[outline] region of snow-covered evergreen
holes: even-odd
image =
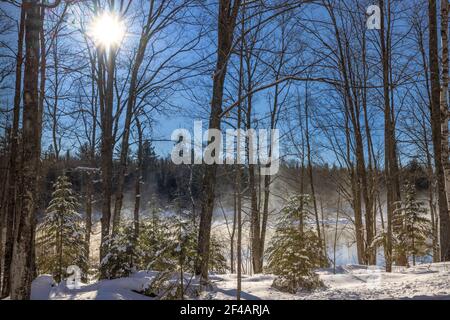
[[[311,229],[312,213],[309,208],[311,199],[309,195],[298,195],[291,198],[282,211],[282,215],[278,223],[273,237],[270,242],[267,252],[268,263],[266,269],[279,277],[274,280],[274,286],[282,290],[294,293],[299,289],[312,289],[322,285],[314,269],[326,264],[326,259],[320,247],[320,240],[312,227]]]
[[[415,188],[413,184],[407,183],[404,188],[404,196],[402,201],[397,202],[397,208],[394,212],[394,223],[401,227],[394,234],[394,248],[398,254],[405,254],[407,257],[412,259],[414,265],[415,265],[417,256],[422,256],[429,253],[430,246],[426,241],[430,239],[431,233],[431,223],[427,216],[427,209],[422,201],[418,201]]]
[[[115,234],[108,239],[105,244],[109,251],[100,263],[100,268],[105,270],[106,278],[112,279],[115,278],[126,277],[136,270],[137,261],[141,255],[140,248],[135,243],[133,228],[133,224],[128,221],[123,221]]]
[[[140,258],[139,263],[143,268],[149,270],[163,271],[173,267],[173,263],[171,257],[171,250],[173,249],[174,243],[172,239],[172,233],[170,225],[163,216],[162,210],[156,206],[153,205],[151,209],[150,216],[142,220],[140,226],[140,232],[138,240],[138,244],[143,254]]]
[[[84,238],[85,234],[83,222],[81,216],[76,210],[79,206],[73,191],[72,186],[67,176],[63,175],[58,177],[54,185],[54,191],[52,194],[52,199],[49,204],[42,221],[37,228],[37,266],[40,273],[49,273],[53,275],[56,281],[60,281],[64,278],[67,266],[76,265],[86,272],[88,263],[85,251],[86,246]]]
[[[108,253],[101,262],[101,266],[105,267],[107,278],[115,278],[128,276],[133,270],[149,270],[165,272],[193,272],[197,253],[198,228],[190,212],[184,209],[180,215],[165,216],[160,208],[153,206],[149,217],[141,218],[138,237],[134,239],[133,225],[131,221],[123,220],[116,234],[107,241]],[[223,252],[223,246],[214,234],[211,239],[210,268],[213,272],[225,273],[227,269],[227,262]]]

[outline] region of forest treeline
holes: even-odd
[[[311,288],[321,285],[312,269],[331,265],[327,250],[331,244],[325,235],[325,211],[337,223],[343,215],[351,221],[358,263],[374,266],[381,251],[386,271],[416,262],[416,256],[429,255],[435,262],[450,260],[450,165],[448,139],[448,1],[424,1],[376,0],[379,11],[366,12],[372,1],[348,0],[233,0],[69,1],[9,0],[0,2],[0,72],[1,116],[0,253],[1,296],[16,299],[30,299],[31,284],[40,269],[52,271],[59,282],[67,263],[78,264],[87,274],[93,222],[100,222],[100,241],[96,276],[101,279],[123,276],[122,271],[151,266],[152,260],[158,260],[158,268],[181,272],[190,272],[206,286],[210,270],[237,272],[237,298],[240,299],[243,253],[250,252],[251,267],[244,272],[273,272],[280,278],[273,284],[293,292],[300,286]],[[181,116],[189,129],[193,120],[206,120],[207,129],[280,129],[282,162],[280,172],[274,176],[260,174],[266,163],[174,165],[168,156],[156,153],[153,143],[169,139],[160,135]],[[143,213],[169,205],[180,217],[163,221],[169,228],[165,236]],[[212,229],[217,214],[225,213],[231,253],[224,253]],[[162,261],[156,255],[156,238],[173,240]],[[379,29],[367,28],[367,17],[374,15],[380,21]],[[59,255],[49,264],[41,255]],[[249,158],[248,138],[244,152]]]

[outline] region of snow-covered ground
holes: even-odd
[[[241,298],[250,300],[267,299],[288,299],[292,300],[301,299],[441,299],[450,300],[450,263],[436,263],[434,264],[425,264],[407,269],[397,269],[391,273],[387,273],[375,267],[370,267],[354,265],[338,266],[335,275],[332,269],[320,270],[318,272],[326,287],[312,292],[300,292],[296,294],[290,294],[279,291],[271,287],[274,276],[266,275],[243,276]],[[100,281],[92,284],[83,285],[78,289],[69,289],[63,284],[52,286],[52,280],[50,276],[40,276],[33,282],[32,293],[32,299],[77,299],[120,300],[153,299],[138,293],[143,290],[154,277],[156,273],[140,271],[127,278]],[[199,299],[234,299],[236,294],[236,275],[232,274],[211,276],[212,288],[201,295]]]
[[[305,299],[441,299],[450,300],[450,263],[436,263],[434,264],[425,264],[410,268],[398,268],[391,273],[387,273],[379,269],[362,266],[345,266],[339,267],[335,274],[327,270],[320,272],[320,276],[327,288],[323,290],[319,290],[309,294],[300,294],[298,298]]]

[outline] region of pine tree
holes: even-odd
[[[54,186],[54,191],[52,194],[52,198],[47,209],[42,222],[38,225],[37,232],[37,263],[39,272],[52,274],[57,282],[61,282],[64,277],[66,268],[71,265],[76,265],[86,273],[88,268],[88,264],[85,253],[84,228],[80,214],[75,211],[78,206],[77,201],[72,190],[72,186],[66,175],[59,176]]]
[[[136,270],[138,262],[143,253],[140,247],[136,242],[134,235],[134,224],[130,221],[122,220],[116,230],[116,233],[105,241],[108,251],[100,263],[100,269],[103,270],[105,278],[111,279],[129,276],[132,272]]]
[[[394,235],[394,250],[396,254],[404,254],[408,257],[412,257],[413,265],[416,265],[416,256],[426,255],[431,247],[426,243],[431,234],[431,223],[427,217],[427,210],[424,206],[423,202],[417,200],[416,190],[413,184],[407,183],[404,188],[404,199],[396,203],[397,208],[394,212],[394,220],[401,227]]]
[[[269,245],[267,252],[268,263],[266,270],[278,276],[275,280],[273,285],[279,289],[294,293],[300,288],[310,290],[322,285],[314,269],[328,264],[325,256],[321,251],[320,240],[313,227],[314,216],[310,208],[310,203],[311,199],[309,195],[298,195],[291,198],[286,206],[282,209],[282,215],[276,227],[275,233]]]
[[[173,251],[173,259],[175,261],[181,257],[183,262],[183,269],[188,272],[194,272],[198,237],[198,228],[191,216],[191,212],[187,210],[183,210],[183,215],[173,217],[171,224],[172,224],[173,236],[174,242],[178,244]],[[225,273],[228,269],[226,261],[223,251],[223,242],[218,238],[216,234],[211,233],[210,244],[209,270],[218,273]]]
[[[226,273],[229,269],[229,266],[225,257],[223,249],[224,249],[223,241],[215,234],[213,233],[210,240],[210,252],[209,265],[210,271],[220,274]]]
[[[132,221],[123,220],[115,235],[107,240],[108,251],[101,263],[103,269],[107,278],[126,277],[136,270],[147,270],[163,272],[169,275],[177,272],[194,273],[198,232],[198,227],[192,218],[190,211],[183,210],[179,215],[165,216],[160,208],[154,206],[149,216],[141,220],[137,241],[134,237]],[[227,268],[226,260],[223,254],[223,247],[221,241],[213,234],[211,238],[210,270],[221,273],[226,272]]]
[[[140,266],[145,269],[150,270],[161,271],[169,269],[172,267],[171,251],[173,246],[171,226],[163,217],[161,209],[152,204],[152,207],[150,216],[141,221],[140,232],[138,239],[138,245],[143,253],[139,262]]]

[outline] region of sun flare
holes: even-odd
[[[123,22],[116,15],[109,13],[104,13],[98,16],[93,20],[89,29],[89,35],[92,39],[96,45],[103,47],[107,49],[111,47],[118,46],[122,40],[125,34],[125,27]]]

